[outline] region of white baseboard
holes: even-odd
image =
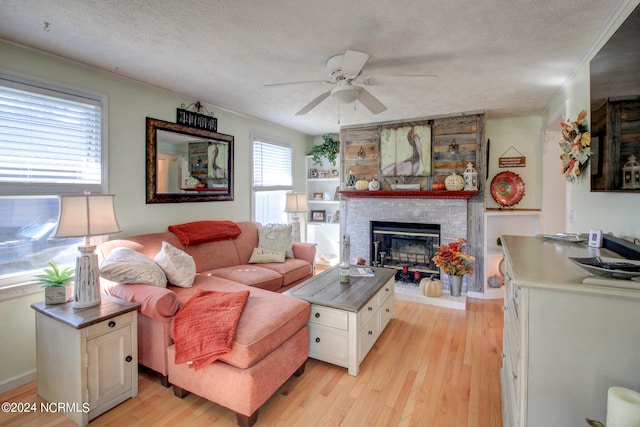
[[[37,379],[37,374],[36,369],[34,369],[19,375],[0,382],[0,393],[4,393],[8,391],[33,381]]]

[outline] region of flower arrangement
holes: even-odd
[[[573,182],[582,177],[582,173],[589,163],[591,152],[590,144],[591,140],[588,128],[587,115],[586,111],[582,110],[575,121],[569,121],[566,123],[561,123],[563,140],[559,143],[563,153],[560,157],[563,164],[562,173],[568,181]]]
[[[446,245],[441,245],[432,260],[435,264],[447,274],[451,276],[461,276],[473,273],[474,269],[473,263],[471,261],[476,260],[474,256],[463,253],[462,250],[467,242],[465,239],[459,238],[457,242],[453,242]]]

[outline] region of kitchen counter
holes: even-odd
[[[584,291],[593,291],[598,292],[600,287],[616,288],[616,283],[619,283],[619,288],[626,295],[635,288],[640,292],[640,282],[613,279],[607,280],[602,280],[602,285],[592,284],[601,279],[591,275],[585,270],[568,259],[570,257],[584,258],[598,256],[605,258],[614,258],[624,260],[613,251],[603,248],[591,248],[584,242],[576,243],[552,240],[541,237],[511,236],[501,236],[506,258],[510,264],[513,274],[513,278],[517,278],[519,286],[538,287],[553,287],[559,290]],[[631,295],[635,295],[640,299],[640,295],[632,291]]]

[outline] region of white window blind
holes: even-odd
[[[103,191],[104,175],[102,152],[102,114],[100,101],[53,90],[0,79],[0,194],[24,194],[25,188],[32,194],[60,194],[87,190],[97,193]]]
[[[284,145],[271,143],[258,139],[254,139],[253,146],[253,181],[254,191],[279,190],[288,189],[292,188],[292,148]]]

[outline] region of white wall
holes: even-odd
[[[540,147],[540,133],[541,123],[539,115],[520,118],[493,120],[488,120],[486,126],[486,138],[490,140],[490,145],[488,167],[488,177],[485,190],[486,208],[496,208],[500,207],[491,196],[490,185],[493,178],[498,174],[505,171],[511,171],[519,175],[525,184],[525,194],[522,199],[514,208],[519,209],[541,209],[541,170]],[[522,155],[526,157],[526,167],[499,168],[498,158],[504,156],[509,157]]]
[[[0,42],[0,69],[91,91],[106,94],[109,99],[109,122],[108,131],[109,153],[109,191],[116,194],[116,213],[123,232],[115,237],[154,231],[166,230],[167,225],[203,219],[229,219],[238,221],[251,219],[251,133],[279,139],[291,143],[294,151],[294,185],[296,191],[304,192],[306,175],[305,156],[313,142],[313,137],[279,126],[216,108],[210,108],[218,119],[218,131],[235,136],[234,161],[235,201],[219,202],[164,204],[145,204],[145,117],[150,117],[175,122],[176,108],[196,101],[134,82],[99,72],[93,69]],[[44,298],[39,294],[0,301],[0,340],[3,350],[0,354],[0,393],[13,377],[19,382],[21,376],[35,369],[34,313],[29,304]]]
[[[587,232],[591,228],[598,228],[606,232],[611,232],[618,236],[629,236],[640,237],[640,223],[637,219],[637,214],[640,210],[640,194],[629,194],[606,192],[590,192],[590,181],[586,179],[577,183],[566,183],[566,211],[567,217],[566,226],[567,232]],[[589,70],[589,64],[587,60],[569,81],[564,86],[562,90],[554,100],[549,105],[543,116],[543,123],[547,123],[549,119],[567,107],[568,118],[574,120],[582,109],[589,111],[590,105]],[[640,0],[631,0],[622,10],[619,17],[612,22],[610,28],[604,31],[604,37],[595,46],[588,59],[590,60],[640,2]],[[569,218],[573,210],[574,218],[573,223]]]

